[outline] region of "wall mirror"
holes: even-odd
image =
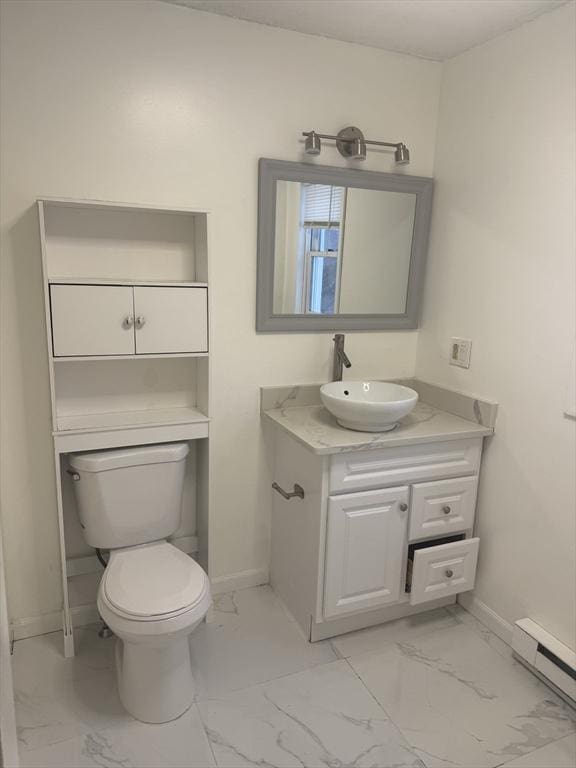
[[[363,330],[408,329],[417,328],[431,211],[433,181],[429,178],[318,166],[310,164],[261,159],[259,165],[257,330],[264,332],[314,332],[338,330]]]

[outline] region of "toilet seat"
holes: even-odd
[[[209,594],[209,580],[203,569],[187,555],[166,541],[113,551],[103,577],[100,592],[109,609],[117,615],[130,621],[162,621],[191,612],[197,607],[203,607]]]

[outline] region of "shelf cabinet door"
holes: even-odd
[[[398,601],[402,592],[404,563],[407,549],[408,487],[404,486],[383,490],[362,492],[330,497],[328,504],[328,523],[326,546],[324,603],[324,616],[328,618],[370,609]]]
[[[135,350],[133,319],[133,295],[132,288],[128,286],[77,285],[52,284],[50,288],[51,314],[53,346],[54,357],[112,355],[132,355]]]
[[[207,289],[203,287],[143,287],[135,286],[134,293],[136,340],[136,354],[199,353],[208,352]]]

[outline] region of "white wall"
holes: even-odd
[[[575,336],[574,144],[575,114],[574,7],[573,3],[446,63],[442,92],[436,167],[435,206],[425,294],[424,320],[418,344],[417,376],[496,399],[500,404],[496,433],[485,452],[479,500],[479,533],[482,541],[476,597],[509,622],[528,615],[570,646],[575,646],[575,421],[563,416],[571,352]],[[453,335],[473,338],[472,368],[464,370],[448,366],[448,338]]]
[[[38,236],[33,203],[37,196],[59,195],[212,209],[214,423],[210,429],[215,448],[215,554],[211,569],[218,576],[267,567],[270,475],[258,412],[259,385],[316,381],[329,378],[331,334],[257,336],[254,330],[255,294],[257,161],[260,156],[301,161],[300,131],[312,128],[332,132],[352,122],[369,136],[404,139],[412,152],[411,174],[432,175],[441,66],[431,62],[219,17],[157,2],[83,0],[2,2],[2,216],[3,436],[2,495],[10,610],[13,619],[49,613],[60,607],[56,517],[49,428],[49,401]],[[405,376],[414,373],[416,332],[350,334],[347,343],[354,376]],[[385,171],[396,170],[391,156],[371,153],[363,167]],[[322,164],[346,165],[335,150],[325,148]]]

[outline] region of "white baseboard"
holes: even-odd
[[[60,610],[47,614],[15,620],[11,624],[14,640],[18,640],[62,630],[62,614]],[[267,568],[249,570],[216,578],[211,580],[212,593],[215,595],[269,583],[269,572]],[[99,615],[95,603],[71,608],[73,627],[79,627],[99,621]]]
[[[512,645],[513,626],[483,602],[478,599],[473,593],[468,592],[458,595],[458,603],[508,645]]]
[[[269,582],[269,568],[261,568],[259,569],[253,569],[211,579],[211,583],[212,593],[215,595],[270,583]]]
[[[62,630],[63,625],[62,614],[61,610],[34,617],[29,617],[13,621],[10,626],[12,631],[14,640],[18,640]],[[71,608],[72,620],[73,626],[77,627],[98,622],[100,619],[97,608],[95,603],[77,606]]]

